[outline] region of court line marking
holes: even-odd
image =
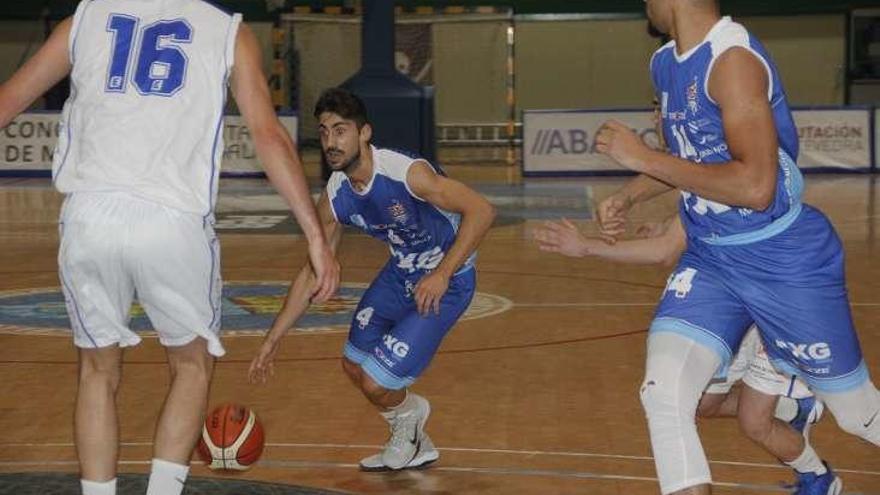
[[[542,347],[563,345],[614,339],[638,335],[647,333],[647,329],[641,329],[632,331],[551,341],[501,346],[442,350],[438,351],[438,355],[466,354],[471,353],[529,349]],[[77,361],[71,360],[67,361],[57,360],[52,361],[42,360],[0,360],[0,365],[78,365]],[[333,356],[288,358],[276,358],[274,363],[308,362],[337,361],[341,358],[338,354]],[[249,365],[252,358],[230,359],[224,359],[218,360],[217,365]],[[125,360],[124,365],[166,365],[167,361],[159,361]]]
[[[596,473],[583,471],[482,467],[460,466],[434,466],[427,471],[431,471],[522,476],[533,476],[598,480],[637,481],[655,483],[659,480],[654,477]],[[359,465],[351,463],[316,461],[302,461],[270,460],[260,460],[260,465],[268,467],[302,469],[326,468],[349,469],[357,469]],[[781,485],[756,484],[713,481],[714,486],[748,490],[753,491],[790,493],[791,489]],[[14,461],[10,462],[0,462],[0,466],[73,466],[78,465],[77,461]],[[142,460],[119,460],[119,465],[148,465],[152,461]],[[861,492],[845,492],[841,495],[880,495],[875,493]],[[199,461],[195,461],[191,464],[204,464]]]
[[[514,303],[512,307],[544,307],[553,308],[576,307],[643,307],[648,306],[653,307],[658,305],[660,301],[652,302],[599,302],[595,303],[591,302],[554,303]],[[875,307],[880,306],[880,302],[850,302],[850,306],[869,307]]]
[[[561,308],[568,307],[650,307],[658,306],[659,301],[654,302],[638,303],[615,302],[597,303],[584,302],[582,303],[574,302],[576,303],[514,303],[512,307],[516,308],[520,307],[524,308],[535,307]]]
[[[605,474],[581,471],[505,468],[454,466],[434,466],[425,471],[457,472],[477,474],[487,474],[525,476],[535,476],[582,479],[626,481],[638,481],[654,483],[658,482],[657,478],[653,477],[624,475],[618,474]],[[357,464],[326,462],[296,461],[266,461],[265,464],[270,467],[303,468],[358,468]],[[787,493],[791,491],[783,486],[734,483],[730,482],[713,482],[713,486],[721,486],[731,488],[740,488],[754,491],[777,492]]]
[[[437,447],[438,451],[518,455],[525,456],[538,456],[579,457],[641,461],[654,461],[653,456],[645,456],[588,452],[533,450],[499,449],[460,447]],[[286,443],[266,443],[264,447],[281,448],[328,449],[347,449],[370,450],[382,449],[382,445],[350,444]],[[25,443],[0,443],[0,449],[9,448],[73,448],[74,444],[70,442]],[[741,461],[709,460],[709,464],[731,466],[790,470],[787,466],[776,464],[747,462]],[[834,472],[873,476],[880,476],[880,471],[873,471],[842,468],[835,466]],[[146,447],[153,446],[152,442],[120,442],[120,447]],[[6,464],[0,460],[0,466]]]

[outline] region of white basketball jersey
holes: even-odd
[[[53,176],[57,189],[64,193],[87,191],[122,191],[187,212],[208,215],[213,211],[223,150],[223,115],[240,14],[230,14],[202,0],[82,0],[74,15],[69,44],[72,66],[70,95],[62,114],[60,137],[54,156]]]

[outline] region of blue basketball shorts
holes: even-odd
[[[368,288],[356,309],[344,350],[345,357],[361,366],[368,376],[384,388],[396,390],[409,386],[421,375],[433,358],[445,336],[469,306],[475,292],[476,280],[475,269],[469,269],[452,277],[447,291],[441,299],[439,315],[431,310],[425,317],[419,314],[413,296],[416,281],[401,276],[392,266],[387,265]]]
[[[770,238],[743,245],[712,246],[692,238],[669,280],[651,326],[650,332],[674,332],[692,339],[714,350],[722,359],[721,377],[747,330],[754,322],[758,326],[768,357],[779,371],[800,377],[816,390],[829,393],[842,392],[858,387],[869,378],[852,320],[845,282],[843,248],[830,223],[820,211],[805,205],[798,219],[784,231]]]

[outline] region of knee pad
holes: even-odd
[[[664,385],[658,381],[646,379],[640,390],[640,398],[648,420],[649,430],[661,492],[667,494],[689,487],[711,483],[711,475],[699,439],[694,418],[696,410],[696,402],[688,404],[675,385]]]
[[[720,358],[714,351],[678,334],[670,332],[658,332],[649,337],[645,379],[640,389],[640,398],[647,417],[657,473],[662,493],[666,494],[711,482],[708,464],[700,442],[695,422],[696,409],[703,391],[719,366]]]
[[[871,431],[875,432],[874,436],[880,435],[880,417],[874,417],[872,422],[870,415],[867,419],[864,419],[858,410],[843,410],[836,413],[835,418],[840,428],[844,431],[848,433],[865,439]]]
[[[687,406],[680,401],[680,394],[676,393],[670,386],[658,381],[646,377],[640,389],[640,399],[644,410],[649,420],[658,420],[662,418],[679,418],[685,415],[687,411]],[[692,408],[691,416],[695,415],[695,408]]]
[[[871,382],[867,381],[862,386],[846,392],[829,394],[820,392],[819,398],[825,402],[826,406],[832,413],[840,428],[848,433],[855,435],[880,447],[880,393]]]

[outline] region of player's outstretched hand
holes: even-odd
[[[315,284],[310,299],[314,303],[321,303],[325,302],[334,295],[339,285],[340,271],[340,267],[329,246],[325,243],[309,243],[309,256],[315,277]]]
[[[251,362],[248,373],[248,379],[250,383],[265,384],[271,376],[274,376],[274,359],[280,347],[280,339],[268,337],[263,341],[256,357]]]
[[[548,221],[534,231],[534,237],[538,243],[541,251],[558,253],[570,257],[581,257],[591,255],[595,253],[600,244],[604,244],[603,240],[585,237],[570,220],[564,218],[558,222]]]
[[[646,156],[651,150],[634,131],[624,124],[615,120],[610,120],[601,127],[596,137],[596,150],[608,156],[626,168],[639,172],[646,160]]]
[[[434,271],[424,276],[418,283],[415,288],[414,295],[418,310],[421,315],[425,316],[431,311],[439,315],[440,311],[440,301],[447,290],[449,285],[449,277],[438,271]]]
[[[598,206],[597,211],[600,237],[607,242],[612,243],[616,242],[617,237],[625,233],[628,213],[632,206],[632,202],[629,197],[622,193],[616,193],[604,199]]]
[[[638,227],[636,230],[636,236],[642,238],[652,238],[659,237],[665,233],[669,227],[666,222],[646,222]]]

